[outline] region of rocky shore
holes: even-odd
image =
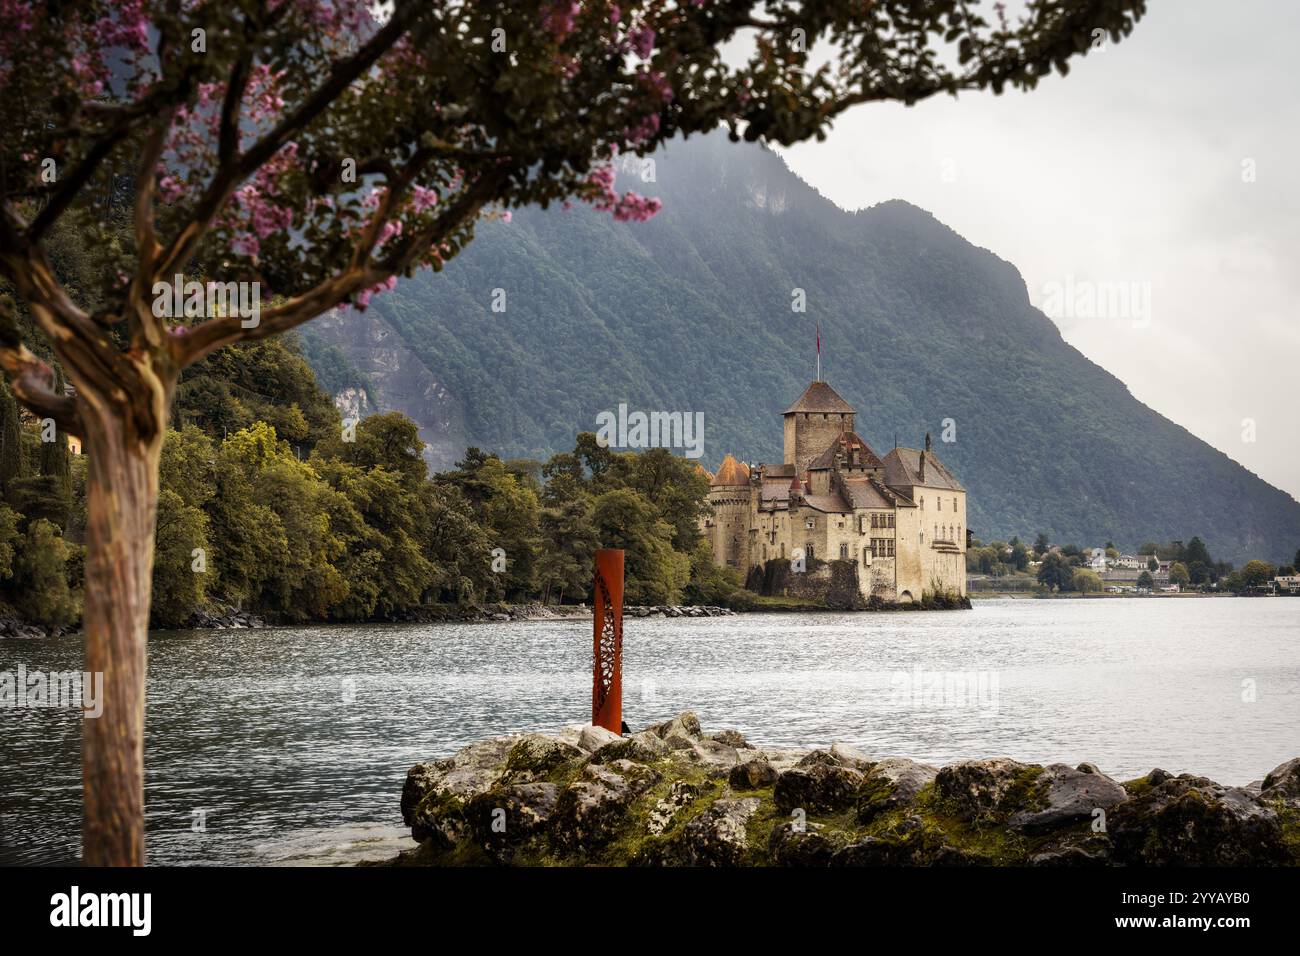
[[[12,618],[2,618],[0,622],[0,638],[31,639],[56,638],[78,630],[74,627],[52,626],[31,623]]]
[[[260,616],[246,612],[233,609],[229,609],[219,613],[212,613],[204,611],[195,612],[185,624],[185,629],[259,629],[267,626],[266,621]]]
[[[587,605],[540,605],[475,604],[471,605],[438,605],[415,610],[397,619],[406,622],[431,623],[476,623],[542,620],[591,619],[593,609]],[[662,617],[666,618],[734,616],[737,612],[728,608],[712,606],[662,605],[658,606],[626,606],[623,612],[625,618]]]
[[[412,767],[400,799],[403,817],[418,845],[391,861],[395,865],[908,866],[1027,865],[1031,866],[1300,865],[1300,758],[1292,759],[1246,787],[1227,787],[1204,777],[1154,770],[1142,778],[1119,783],[1090,764],[1041,766],[1000,758],[964,761],[940,768],[897,757],[880,758],[840,744],[824,750],[755,747],[734,730],[705,734],[692,712],[624,737],[596,727],[570,727],[554,735],[531,734],[482,740],[445,759]]]

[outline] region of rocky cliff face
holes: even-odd
[[[345,417],[362,418],[378,412],[400,411],[416,422],[425,445],[424,457],[432,471],[445,470],[462,458],[467,445],[464,409],[460,400],[405,344],[403,340],[382,315],[372,309],[363,315],[336,310],[315,320],[304,334],[316,336],[326,344],[338,347],[349,362],[373,387],[373,394],[364,389],[350,388],[333,397]]]
[[[689,866],[1034,865],[1300,865],[1300,757],[1285,763],[1255,785],[1232,789],[1201,777],[1156,771],[1122,785],[1089,764],[1039,766],[1002,758],[969,761],[938,768],[902,758],[878,759],[841,745],[817,751],[754,747],[735,730],[705,735],[695,714],[688,713],[625,737],[591,726],[480,741],[445,759],[411,768],[401,799],[402,814],[420,848],[403,853],[394,863],[444,865],[685,865]]]

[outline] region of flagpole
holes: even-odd
[[[818,323],[816,327],[816,350],[817,356],[816,360],[817,368],[816,380],[821,382],[820,345],[820,328]]]

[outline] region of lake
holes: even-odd
[[[1246,784],[1300,752],[1300,600],[1153,598],[1112,600],[980,600],[972,611],[627,620],[624,656],[624,716],[633,729],[694,709],[707,732],[736,727],[758,745],[824,746],[840,740],[878,756],[901,755],[937,764],[1000,754],[1035,762],[1091,762],[1122,781],[1156,768],[1204,774],[1226,784]],[[398,801],[407,768],[488,735],[558,728],[590,718],[590,621],[495,624],[326,626],[243,631],[161,632],[151,635],[146,766],[148,853],[153,864],[335,862],[387,856],[404,844]],[[80,821],[80,717],[67,709],[0,708],[0,863],[67,863],[77,859]],[[80,637],[43,642],[0,640],[0,671],[79,669]]]

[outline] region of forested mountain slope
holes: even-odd
[[[619,186],[662,196],[666,208],[649,223],[622,224],[585,208],[528,210],[483,226],[476,241],[441,274],[423,273],[375,299],[369,312],[312,328],[319,345],[336,344],[373,390],[377,408],[400,408],[422,424],[436,468],[450,465],[455,449],[471,443],[507,456],[540,458],[570,446],[576,430],[595,430],[597,414],[626,402],[631,409],[704,412],[706,465],[714,467],[727,451],[747,460],[780,460],[782,412],[814,375],[814,324],[821,324],[824,376],[858,411],[858,431],[883,454],[895,443],[917,446],[930,431],[939,454],[969,490],[971,527],[983,539],[1048,532],[1054,541],[1134,547],[1143,540],[1205,537],[1217,557],[1287,559],[1300,543],[1300,503],[1134,399],[1122,383],[1064,342],[1054,324],[1030,304],[1022,277],[1012,265],[971,244],[924,211],[898,200],[852,214],[841,210],[796,177],[774,153],[718,135],[674,144],[655,159],[651,183],[631,158],[620,172]],[[373,323],[385,340],[383,349],[358,349],[354,323]],[[956,442],[940,442],[944,419],[954,420]],[[806,313],[791,310],[796,289],[806,293]],[[414,366],[427,381],[417,389],[405,381]]]

